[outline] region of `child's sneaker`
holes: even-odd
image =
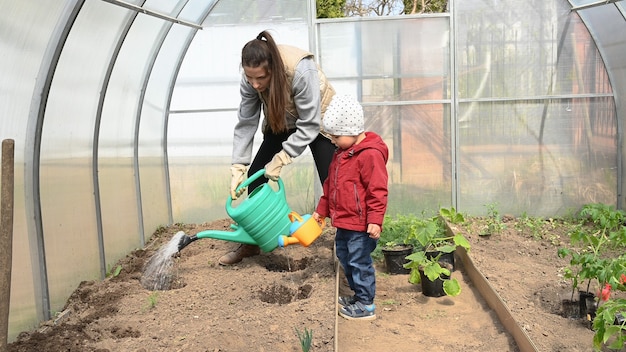
[[[352,320],[372,320],[376,319],[375,310],[375,304],[365,305],[358,301],[351,305],[346,306],[339,309],[339,315],[347,319]]]
[[[340,296],[338,299],[338,303],[343,307],[345,307],[353,304],[357,301],[355,296]]]

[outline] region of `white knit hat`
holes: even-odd
[[[326,133],[338,136],[356,136],[364,131],[364,119],[363,108],[354,96],[346,95],[335,95],[327,108],[323,118],[323,126]]]

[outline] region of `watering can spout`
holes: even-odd
[[[196,234],[195,236],[200,239],[203,238],[209,238],[227,241],[260,246],[265,251],[270,251],[267,247],[263,246],[263,243],[259,243],[260,241],[255,240],[251,235],[247,233],[243,227],[236,224],[229,225],[235,231],[208,230],[202,231]]]
[[[182,236],[178,244],[178,251],[180,251],[188,245],[198,239],[199,238],[195,235],[191,236],[183,235],[185,236]]]
[[[230,227],[235,231],[207,230],[202,231],[192,236],[184,236],[179,240],[178,245],[178,251],[180,251],[191,243],[199,239],[209,238],[241,243],[255,245],[259,245],[244,229],[234,224]]]
[[[184,236],[179,240],[178,245],[178,251],[180,251],[191,243],[199,239],[209,238],[222,240],[246,244],[257,245],[259,244],[243,229],[235,224],[230,227],[235,231],[207,230],[202,231],[192,236]]]
[[[278,246],[281,247],[285,247],[289,245],[296,244],[300,244],[300,242],[298,238],[290,236],[285,236],[283,235],[278,238]]]

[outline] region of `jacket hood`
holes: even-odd
[[[389,154],[387,146],[379,135],[374,132],[365,131],[366,138],[362,140],[359,144],[354,145],[345,151],[345,158],[350,157],[366,149],[375,149],[379,151],[382,155],[386,164],[388,160],[388,154]]]

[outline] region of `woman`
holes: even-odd
[[[311,150],[321,183],[326,179],[330,162],[335,149],[328,136],[322,135],[322,117],[335,92],[323,73],[316,64],[312,53],[292,46],[278,45],[267,31],[262,31],[256,38],[248,42],[242,49],[242,61],[243,75],[240,85],[241,100],[238,112],[238,122],[234,131],[231,173],[231,197],[236,200],[245,189],[235,190],[243,181],[247,171],[248,177],[264,167],[266,178],[276,181],[279,177],[282,167],[291,163],[293,158],[300,156],[308,145]],[[239,262],[244,258],[259,254],[260,250],[258,246],[242,244],[235,250],[226,254],[219,259],[221,265],[231,265]],[[262,124],[263,141],[251,164],[253,140],[259,124],[262,108],[264,117]],[[248,192],[252,192],[257,187],[267,181],[262,178],[251,183]]]

